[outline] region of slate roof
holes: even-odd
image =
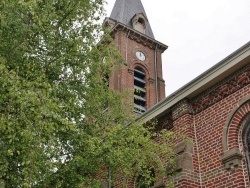
[[[126,25],[131,28],[132,28],[132,22],[131,20],[135,14],[139,13],[143,13],[148,20],[146,13],[142,4],[141,0],[116,0],[115,4],[111,13],[110,18]],[[146,28],[145,34],[150,37],[154,39],[154,36],[150,25],[148,21]]]

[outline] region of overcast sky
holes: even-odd
[[[163,56],[163,73],[166,84],[166,96],[178,89],[211,67],[249,41],[250,41],[250,0],[142,0],[148,19],[154,33],[155,39],[165,44],[170,47],[165,52]],[[107,16],[109,16],[116,0],[107,0],[106,11],[107,9]]]

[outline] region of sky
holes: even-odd
[[[250,0],[142,0],[143,5],[156,40],[167,45],[168,49],[164,53],[162,57],[163,67],[163,77],[165,81],[166,89],[166,97],[220,61],[245,44],[250,41]],[[105,7],[107,16],[109,16],[116,0],[106,0],[107,4]]]

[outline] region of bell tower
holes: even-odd
[[[131,102],[133,101],[135,112],[141,114],[165,98],[165,83],[162,74],[162,54],[168,47],[155,39],[145,11],[143,6],[141,0],[116,0],[115,4],[109,18],[105,18],[104,25],[111,28],[111,35],[117,47],[125,61],[120,67],[115,70],[109,81],[110,88],[120,92],[126,89],[132,89],[134,92]]]

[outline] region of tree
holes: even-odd
[[[171,134],[167,132],[159,134],[153,133],[153,126],[142,126],[140,122],[135,121],[123,99],[124,95],[116,93],[108,88],[108,77],[115,66],[116,58],[120,58],[112,47],[109,37],[103,34],[99,21],[103,14],[103,0],[1,0],[0,5],[0,110],[0,185],[8,188],[13,187],[100,187],[102,182],[114,179],[116,175],[121,174],[127,177],[143,174],[148,175],[145,166],[157,166],[159,160],[151,153],[164,153],[167,160],[175,156],[171,148],[166,145],[166,140],[162,140],[164,144],[159,144],[152,139],[161,136],[161,139],[169,139]]]

